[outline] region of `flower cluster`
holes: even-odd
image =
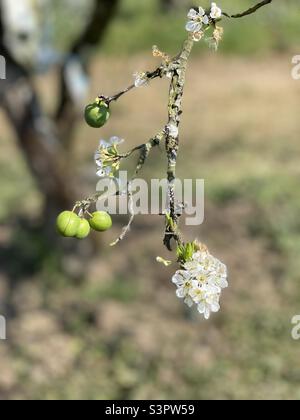
[[[120,166],[121,158],[117,148],[124,140],[117,137],[113,137],[107,142],[101,139],[98,149],[95,154],[95,160],[97,168],[97,176],[102,178],[107,177],[115,177],[116,172],[119,170]]]
[[[209,28],[210,24],[214,23],[214,22],[222,17],[222,10],[215,4],[217,3],[212,3],[209,11],[205,11],[202,7],[197,8],[193,8],[189,11],[188,16],[189,20],[186,25],[186,30],[193,34],[193,39],[196,41],[200,41],[203,37],[205,30]]]
[[[172,282],[176,285],[177,289],[176,293],[178,298],[183,299],[186,304],[191,307],[195,304],[200,314],[204,315],[205,319],[209,319],[212,312],[215,313],[220,310],[220,299],[222,290],[228,287],[227,274],[227,267],[217,259],[210,254],[206,247],[202,246],[199,251],[195,252],[188,261],[182,264],[182,269],[177,271],[173,277]]]

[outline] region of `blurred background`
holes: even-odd
[[[95,191],[96,179],[93,155],[99,139],[117,135],[126,139],[125,149],[144,142],[166,122],[167,81],[155,80],[150,87],[130,93],[113,107],[113,118],[101,131],[90,129],[82,122],[83,105],[100,94],[113,94],[131,83],[134,71],[153,69],[160,63],[150,55],[153,43],[172,55],[178,51],[185,36],[186,13],[191,5],[191,0],[19,0],[15,2],[1,0],[0,52],[7,60],[7,80],[0,80],[0,313],[7,318],[7,341],[0,341],[0,399],[300,399],[299,343],[291,338],[291,318],[300,312],[300,154],[299,131],[300,82],[291,78],[292,57],[300,52],[300,8],[297,0],[278,0],[252,16],[238,21],[224,21],[225,36],[217,54],[204,43],[196,45],[189,68],[182,125],[182,142],[178,176],[188,178],[204,178],[206,183],[206,220],[200,228],[185,229],[186,236],[192,240],[197,236],[228,266],[231,286],[223,295],[221,312],[207,322],[185,311],[170,281],[175,268],[165,268],[155,263],[156,256],[171,257],[162,247],[163,220],[157,217],[138,217],[127,240],[112,250],[107,246],[119,233],[126,220],[116,216],[113,231],[79,243],[58,238],[53,225],[57,213]],[[156,149],[145,168],[144,177],[164,178],[165,160],[162,151]],[[229,12],[237,12],[254,4],[254,0],[219,0],[220,7]]]

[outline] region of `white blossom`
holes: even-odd
[[[197,34],[201,32],[203,25],[209,25],[209,18],[206,14],[204,9],[202,7],[198,7],[200,8],[190,10],[187,16],[189,20],[186,25],[186,30],[194,34]]]
[[[172,282],[176,285],[177,289],[176,294],[178,298],[183,299],[186,304],[190,307],[196,304],[198,312],[203,315],[205,319],[209,319],[211,313],[217,313],[220,309],[220,298],[223,289],[228,287],[227,274],[227,267],[217,259],[210,254],[207,250],[201,250],[201,251],[194,253],[191,260],[184,263],[181,270],[178,270],[172,278]]]
[[[210,17],[215,20],[218,19],[220,19],[222,16],[222,12],[221,8],[218,7],[216,3],[213,2],[211,5],[211,10]]]
[[[222,12],[221,7],[220,9],[214,1],[211,5],[210,11],[206,11],[201,7],[197,8],[193,8],[189,11],[188,16],[188,21],[186,25],[186,30],[193,34],[193,40],[198,42],[204,37],[204,33],[207,28],[212,22],[212,20],[219,20],[222,16]]]
[[[99,147],[102,148],[108,149],[112,147],[113,146],[117,146],[123,143],[124,141],[124,139],[122,139],[116,136],[112,136],[109,141],[104,141],[106,140],[101,139],[99,143]]]
[[[119,168],[120,162],[118,158],[117,146],[123,143],[124,140],[116,136],[110,138],[108,142],[104,140],[100,140],[99,147],[94,156],[95,161],[97,169],[96,175],[101,178],[114,176],[114,174]]]

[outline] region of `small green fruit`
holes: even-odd
[[[74,237],[77,233],[80,223],[80,219],[74,212],[66,211],[65,211],[58,216],[56,223],[57,229],[60,234],[65,237]]]
[[[85,119],[88,125],[93,128],[100,128],[104,126],[110,117],[110,111],[109,106],[104,102],[102,102],[98,103],[97,101],[93,103],[88,105],[85,109]]]
[[[112,227],[112,221],[111,217],[108,213],[99,211],[92,214],[92,218],[88,221],[92,229],[99,232],[104,232],[108,230]]]
[[[80,222],[79,226],[77,230],[77,232],[75,236],[78,239],[84,239],[88,237],[90,233],[90,227],[89,222],[85,219],[81,219]]]

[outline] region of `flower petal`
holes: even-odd
[[[211,305],[211,311],[215,313],[219,312],[220,310],[220,305],[219,303],[215,303]]]
[[[201,7],[199,7],[199,14],[200,16],[204,16],[205,14],[205,10]]]
[[[204,314],[206,307],[205,303],[204,302],[200,302],[197,307],[197,309],[200,314]]]
[[[207,15],[206,15],[202,17],[204,18],[202,20],[203,24],[208,25],[209,23],[209,19]]]
[[[204,314],[205,319],[208,320],[210,319],[210,310],[207,308],[206,307]]]
[[[187,16],[187,17],[192,20],[197,18],[198,16],[198,12],[194,9],[193,8],[191,9],[190,10]]]
[[[184,303],[190,308],[192,307],[194,303],[191,297],[187,296],[189,297],[186,297]]]
[[[184,284],[184,280],[182,276],[180,275],[182,274],[177,273],[173,276],[172,281],[173,283],[178,286],[182,286]]]
[[[189,21],[186,25],[186,30],[189,32],[200,32],[201,28],[202,28],[202,24],[198,22],[193,21]]]
[[[185,295],[185,291],[183,287],[182,287],[176,290],[176,296],[181,299],[185,298],[186,294]]]
[[[100,140],[99,147],[103,149],[103,148],[106,149],[112,146],[111,145],[111,144],[107,142],[104,140]]]

